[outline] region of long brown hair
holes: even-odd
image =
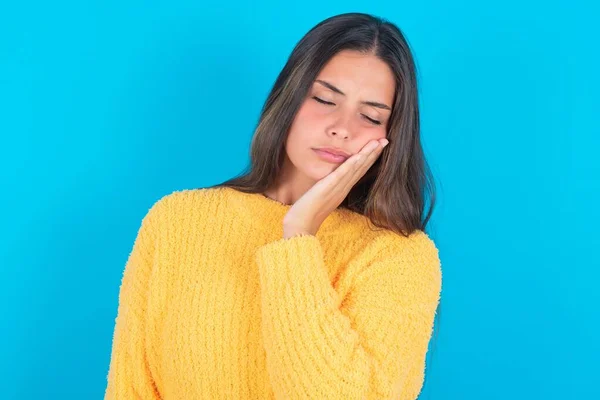
[[[389,65],[395,77],[396,88],[387,135],[390,143],[375,163],[351,190],[340,206],[367,216],[375,226],[389,229],[405,236],[417,229],[424,230],[432,214],[435,203],[435,186],[421,146],[416,70],[409,46],[403,34],[397,26],[380,18],[365,13],[347,13],[328,18],[314,26],[296,45],[276,80],[264,105],[251,143],[250,164],[242,174],[212,187],[226,186],[248,193],[263,193],[275,183],[283,164],[285,153],[285,143],[291,125],[313,82],[328,60],[341,50],[353,50],[376,56]],[[425,214],[425,196],[430,193],[430,209]]]

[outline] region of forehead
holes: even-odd
[[[355,51],[345,50],[338,53],[329,60],[320,72],[317,78],[328,81],[339,88],[348,95],[354,92],[359,92],[370,95],[378,98],[372,100],[386,100],[388,104],[392,102],[395,89],[395,80],[391,69],[386,63],[374,55],[368,54],[363,54]]]

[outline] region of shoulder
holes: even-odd
[[[373,252],[388,252],[401,253],[406,255],[410,254],[415,257],[419,255],[427,257],[439,258],[439,251],[435,243],[428,234],[421,230],[416,230],[407,236],[403,236],[390,230],[384,229],[371,236],[367,248]]]
[[[198,189],[186,189],[173,191],[163,195],[153,201],[142,219],[142,227],[146,230],[163,230],[170,225],[195,214],[206,214],[206,207],[212,203],[211,199],[218,195],[217,190],[210,188],[202,188]]]
[[[406,237],[400,235],[391,231],[383,231],[374,237],[365,248],[366,257],[365,261],[367,266],[363,273],[368,273],[369,266],[378,265],[385,265],[392,270],[396,271],[400,275],[408,278],[423,279],[441,288],[442,271],[439,251],[434,241],[430,238],[428,234],[421,230],[416,230]]]
[[[428,234],[421,230],[416,230],[407,237],[402,237],[396,234],[390,235],[386,235],[382,238],[382,242],[399,252],[404,258],[409,259],[418,260],[422,262],[426,261],[434,266],[440,266],[439,251],[435,243]]]
[[[210,188],[184,189],[174,191],[164,195],[154,202],[150,210],[157,214],[173,216],[178,215],[182,212],[186,212],[194,210],[199,210],[209,206],[215,204],[215,200],[223,200],[225,195],[221,188]]]

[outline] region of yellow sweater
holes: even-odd
[[[248,194],[229,188],[203,188],[177,191],[164,196],[153,205],[143,219],[125,267],[120,289],[105,399],[416,399],[423,385],[426,354],[441,290],[441,270],[437,247],[423,231],[416,231],[406,239],[388,230],[372,230],[365,216],[340,208],[328,216],[315,236],[304,235],[283,239],[282,219],[290,207],[260,194]]]

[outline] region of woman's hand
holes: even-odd
[[[315,184],[293,204],[286,214],[283,220],[284,239],[301,234],[315,235],[322,223],[330,213],[336,209],[346,197],[351,189],[376,161],[383,149],[388,143],[387,139],[371,140],[357,153],[351,156],[332,172]]]

